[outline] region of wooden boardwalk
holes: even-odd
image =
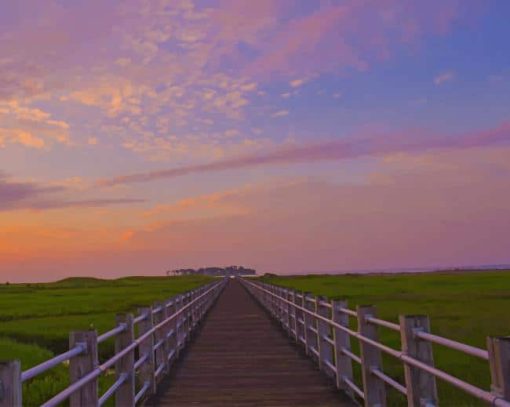
[[[153,406],[332,406],[353,406],[354,404],[335,388],[319,371],[312,361],[306,357],[298,347],[293,344],[240,284],[237,280],[231,280],[210,312],[199,332],[171,373],[159,387],[158,395],[147,404]]]
[[[504,336],[487,337],[487,349],[479,348],[431,333],[429,318],[423,315],[400,315],[398,323],[378,318],[375,306],[359,306],[350,310],[346,301],[328,299],[265,283],[257,279],[218,280],[140,309],[136,315],[129,313],[117,315],[115,327],[98,335],[96,329],[70,332],[70,349],[22,372],[20,360],[0,361],[0,407],[22,407],[24,393],[32,387],[22,385],[64,363],[69,363],[69,385],[55,393],[43,403],[42,407],[56,407],[65,403],[75,407],[104,405],[115,397],[115,406],[130,407],[141,405],[164,406],[349,406],[356,405],[326,379],[326,373],[335,377],[339,387],[348,389],[366,406],[392,404],[387,388],[400,392],[410,405],[419,406],[425,400],[432,405],[438,405],[436,377],[472,397],[472,405],[480,401],[496,407],[510,407],[510,339]],[[491,388],[479,387],[434,366],[433,343],[488,362],[491,374]],[[383,368],[383,354],[403,362],[405,383],[386,373]],[[390,330],[401,335],[401,346],[398,350],[379,341],[379,329]],[[98,360],[98,346],[109,340],[115,340],[115,354],[106,360]],[[98,391],[99,377],[105,373],[112,376],[109,388]],[[355,363],[361,365],[361,381],[353,372]],[[352,352],[351,339],[359,344],[359,353]],[[299,345],[287,337],[299,336]],[[357,330],[351,327],[352,318],[356,320]],[[168,361],[174,364],[168,375]],[[303,354],[303,349],[307,349],[309,358]]]

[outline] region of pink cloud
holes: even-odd
[[[50,0],[41,5],[37,0],[27,0],[22,8],[13,3],[2,5],[2,14],[12,14],[13,23],[0,26],[0,56],[0,86],[0,101],[17,100],[23,108],[35,109],[42,100],[45,109],[56,118],[45,127],[53,127],[64,119],[70,128],[33,131],[14,117],[12,126],[1,125],[11,133],[8,139],[0,133],[0,144],[19,142],[27,146],[51,149],[56,143],[50,139],[54,133],[60,140],[85,145],[92,131],[110,135],[109,142],[153,159],[165,155],[172,158],[188,158],[202,145],[204,151],[217,151],[219,143],[210,136],[215,123],[205,125],[196,131],[197,123],[206,123],[214,115],[216,124],[224,119],[242,121],[255,99],[255,91],[263,92],[264,82],[279,79],[296,86],[304,79],[308,81],[325,72],[338,74],[353,70],[363,70],[399,51],[401,44],[418,44],[426,35],[447,33],[455,21],[464,20],[463,10],[469,9],[480,0],[429,2],[410,0],[347,0],[342,2],[273,0],[247,1],[221,0],[206,3],[211,7],[200,7],[201,2],[188,0],[160,1],[127,0],[122,2],[79,1],[64,5],[61,1]],[[242,139],[231,139],[228,148],[242,148]]]
[[[13,181],[0,172],[0,212],[5,211],[28,209],[36,210],[59,209],[73,207],[83,208],[102,207],[112,205],[131,204],[145,202],[141,199],[119,198],[104,198],[82,199],[71,199],[65,196],[66,191],[70,195],[75,195],[76,191],[71,191],[71,189],[63,186],[39,184],[40,183]]]
[[[339,7],[329,7],[318,11],[313,14],[296,19],[289,22],[276,32],[271,42],[267,43],[262,49],[261,56],[249,66],[248,71],[255,73],[265,73],[278,72],[293,73],[299,64],[301,73],[308,73],[315,70],[330,70],[336,61],[341,60],[341,66],[353,66],[358,69],[365,69],[366,65],[346,42],[343,36],[331,38],[335,28],[346,21],[346,17],[349,13],[349,5]],[[320,53],[321,68],[315,64]],[[330,47],[327,53],[323,52]]]
[[[303,74],[344,71],[349,69],[364,70],[376,61],[389,58],[398,46],[405,44],[414,44],[429,34],[438,35],[446,34],[457,20],[464,18],[467,10],[478,10],[481,2],[477,0],[462,1],[456,0],[448,0],[440,2],[421,2],[410,0],[371,0],[365,1],[350,0],[339,3],[326,2],[314,12],[291,20],[274,28],[269,41],[258,44],[259,57],[246,70],[252,74],[267,75],[272,73],[289,74]]]
[[[162,274],[169,268],[214,264],[237,263],[250,265],[261,271],[288,273],[342,271],[365,269],[386,269],[406,267],[427,267],[509,263],[510,227],[510,166],[507,159],[510,148],[476,148],[419,154],[396,154],[385,160],[372,177],[360,184],[342,184],[313,180],[299,180],[239,188],[209,196],[194,197],[168,207],[155,207],[148,219],[149,225],[129,229],[129,238],[123,247],[101,251],[96,248],[85,256],[78,254],[72,260],[57,254],[51,260],[24,261],[24,270],[44,270],[52,265],[52,275],[86,271],[102,276],[111,276],[141,273]],[[213,210],[210,216],[202,216],[206,209]]]
[[[105,40],[112,32],[112,23],[116,18],[114,8],[105,2],[95,0],[84,2],[76,2],[71,6],[62,6],[59,1],[51,0],[43,2],[28,0],[22,5],[12,4],[2,5],[2,13],[12,13],[13,24],[0,25],[0,55],[9,57],[0,59],[0,100],[16,97],[32,97],[62,88],[62,77],[57,74],[65,72],[66,77],[76,74],[86,64],[91,64],[95,60],[105,57]]]
[[[170,169],[118,176],[118,177],[98,181],[98,185],[107,186],[140,182],[147,182],[160,179],[173,178],[194,174],[207,173],[248,168],[259,166],[289,164],[308,162],[333,161],[356,158],[368,155],[378,155],[402,152],[421,152],[429,150],[458,149],[496,145],[510,142],[510,122],[506,122],[495,128],[475,133],[458,136],[448,136],[418,132],[383,134],[368,136],[360,135],[356,138],[314,144],[283,147],[277,150],[260,154],[227,159],[205,164],[178,167]]]
[[[455,77],[455,73],[450,71],[449,72],[445,72],[438,75],[434,78],[434,84],[437,86],[439,86],[446,82],[448,82],[454,79]]]
[[[163,275],[166,270],[177,267],[232,263],[251,265],[261,271],[289,273],[339,271],[409,267],[428,267],[510,263],[508,248],[510,244],[510,179],[509,148],[499,146],[388,155],[368,178],[357,184],[330,183],[326,180],[292,180],[252,185],[203,196],[192,196],[173,204],[156,205],[151,211],[131,212],[129,217],[134,223],[121,229],[112,226],[105,235],[104,220],[99,231],[86,224],[72,230],[18,231],[0,230],[0,276],[5,280],[39,280],[83,273],[107,277],[144,273]],[[12,239],[15,234],[16,250],[9,249]],[[68,247],[67,242],[79,242]]]
[[[383,165],[378,171],[392,182],[370,182],[357,185],[337,185],[326,182],[302,181],[240,189],[215,197],[215,206],[225,205],[245,209],[213,218],[169,222],[151,231],[138,231],[132,238],[133,247],[145,247],[156,251],[170,248],[169,259],[181,265],[230,260],[254,265],[262,270],[288,273],[373,268],[477,264],[510,262],[507,248],[510,242],[507,230],[510,226],[510,177],[494,177],[494,169],[487,166],[487,162],[492,162],[494,167],[509,174],[510,168],[505,160],[509,150],[492,148],[413,155],[404,154]],[[420,159],[424,163],[419,166],[408,163]],[[203,207],[199,199],[193,204]],[[409,165],[411,170],[401,171]]]

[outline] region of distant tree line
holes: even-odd
[[[256,270],[248,268],[241,266],[230,266],[226,267],[208,267],[196,269],[178,269],[167,272],[167,275],[197,275],[224,276],[235,276],[254,275],[256,274]]]

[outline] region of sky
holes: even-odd
[[[9,0],[0,2],[0,281],[46,281],[79,275],[113,278],[126,275],[161,275],[174,268],[238,264],[273,273],[314,273],[375,269],[428,268],[510,263],[510,2],[503,0],[188,0]]]

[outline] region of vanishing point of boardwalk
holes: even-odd
[[[231,280],[211,310],[196,338],[168,378],[160,388],[157,396],[148,404],[156,406],[304,406],[350,406],[354,404],[336,390],[332,383],[323,376],[312,362],[295,346],[289,340],[241,285],[237,280]]]

